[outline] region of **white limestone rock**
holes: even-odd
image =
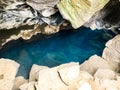
[[[87,82],[80,82],[80,86],[79,86],[78,90],[92,90],[92,89],[91,85]]]
[[[36,90],[35,86],[35,82],[34,81],[32,82],[26,83],[20,86],[19,89],[22,90]]]
[[[106,69],[111,69],[110,65],[103,59],[100,57],[96,55],[92,56],[91,56],[88,61],[86,61],[82,64],[80,66],[80,70],[86,71],[90,73],[91,75],[95,75],[94,74],[97,70],[97,69],[101,68]]]
[[[64,64],[58,67],[58,71],[60,75],[61,78],[64,82],[65,83],[68,85],[69,85],[79,80],[80,72],[80,68],[79,63],[71,63],[67,64]]]
[[[120,35],[117,35],[117,36],[107,42],[106,45],[108,47],[114,49],[120,53]]]
[[[106,79],[104,80],[100,80],[101,85],[101,89],[102,88],[106,90],[120,90],[119,88],[120,84],[115,80],[112,80]]]
[[[107,47],[106,47],[103,52],[102,56],[109,64],[112,68],[112,70],[119,71],[120,59],[120,53],[119,53],[114,49]]]
[[[43,66],[39,66],[35,64],[34,63],[31,69],[29,77],[29,81],[37,81],[38,80],[39,72],[39,71],[43,69],[47,69],[49,67]]]
[[[14,81],[14,85],[12,90],[19,90],[19,87],[25,83],[27,83],[29,81],[27,80],[23,77],[21,76],[17,76],[19,77],[16,77]]]
[[[0,61],[0,90],[12,90],[12,89],[14,82],[15,77],[17,73],[18,69],[20,65],[14,61],[7,59],[5,59],[1,58]]]
[[[100,79],[112,79],[110,80],[115,79],[116,79],[116,73],[113,71],[109,69],[98,69],[96,73],[95,72],[94,77],[96,77]]]
[[[37,89],[38,90],[68,90],[68,87],[66,85],[61,79],[57,71],[57,68],[54,68],[50,69],[44,69],[39,71],[39,76],[38,83],[35,84],[37,85],[35,85]]]

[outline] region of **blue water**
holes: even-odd
[[[3,58],[7,58],[12,59],[21,64],[18,74],[19,75],[21,75],[27,78],[28,78],[28,74],[31,68],[32,64],[44,65],[50,67],[56,66],[64,63],[71,62],[76,62],[83,63],[85,59],[86,60],[92,55],[96,54],[100,56],[101,56],[103,50],[107,41],[114,36],[110,31],[101,30],[97,30],[93,31],[88,28],[85,28],[83,27],[78,30],[74,30],[60,31],[59,33],[52,35],[46,36],[42,35],[38,35],[32,39],[28,41],[25,41],[21,39],[12,42],[4,46],[3,49],[0,50],[0,57]]]

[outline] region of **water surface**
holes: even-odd
[[[7,58],[12,59],[21,64],[20,69],[18,73],[18,75],[21,75],[27,78],[28,76],[29,71],[33,63],[34,64],[42,65],[46,66],[51,67],[59,65],[64,63],[71,62],[77,62],[82,63],[86,60],[92,55],[96,54],[100,56],[101,56],[103,50],[105,46],[105,43],[113,36],[114,36],[110,31],[102,30],[97,30],[93,31],[88,28],[85,28],[83,27],[78,30],[73,30],[61,31],[58,33],[53,35],[45,36],[38,35],[32,39],[28,41],[23,41],[25,40],[20,39],[16,41],[11,42],[4,46],[2,50],[0,50],[0,57],[3,58]]]

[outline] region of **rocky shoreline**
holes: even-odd
[[[120,72],[119,74],[120,68],[119,70],[120,62],[120,35],[117,35],[117,36],[110,40],[106,43],[106,46],[103,52],[102,57],[100,57],[96,55],[91,56],[88,60],[86,60],[83,64],[79,65],[79,63],[71,62],[72,63],[63,64],[59,66],[51,68],[49,68],[45,66],[39,66],[34,64],[31,69],[29,76],[29,79],[25,79],[24,77],[20,76],[15,77],[15,75],[16,75],[20,65],[12,60],[5,59],[1,58],[0,61],[0,90],[120,90]]]

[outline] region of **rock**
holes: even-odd
[[[120,24],[120,12],[119,14],[120,10],[120,4],[119,0],[109,0],[109,2],[105,5],[106,6],[99,11],[100,12],[95,13],[91,19],[86,23],[85,22],[85,26],[90,27],[90,28],[95,30],[96,29],[110,29],[111,30],[112,29],[116,34],[116,30],[118,35]]]
[[[96,0],[98,1],[94,0],[85,0],[87,1],[79,0],[61,0],[57,5],[58,8],[64,19],[65,19],[71,22],[71,23],[73,27],[74,28],[78,28],[90,20],[90,19],[94,14],[105,6],[109,1],[110,0]]]
[[[37,79],[38,81],[39,71],[43,69],[47,69],[49,67],[43,66],[39,66],[35,64],[33,64],[33,65],[30,72],[29,81],[37,81]]]
[[[110,80],[106,79],[104,80],[100,80],[101,86],[101,88],[104,88],[106,90],[119,90],[119,86],[120,84],[115,80]]]
[[[80,82],[80,86],[79,86],[78,90],[92,90],[92,89],[91,85],[87,82]]]
[[[119,53],[115,50],[108,47],[106,47],[103,52],[102,56],[109,64],[112,68],[112,70],[119,71],[120,59],[120,53]]]
[[[43,1],[39,0],[26,0],[26,3],[29,5],[34,9],[40,12],[44,17],[48,17],[54,14],[54,12],[55,14],[57,10],[54,8],[55,6],[59,1],[60,0],[48,0],[50,1],[46,0],[41,0]]]
[[[12,90],[19,90],[19,87],[25,83],[27,83],[29,81],[27,80],[23,77],[21,76],[17,76],[19,77],[16,77],[14,81],[14,85]]]
[[[86,71],[90,73],[91,75],[95,75],[94,74],[97,70],[98,69],[100,68],[105,69],[111,69],[110,65],[103,59],[100,57],[96,55],[92,56],[91,56],[88,61],[86,61],[82,64],[80,66],[80,70]]]
[[[57,26],[47,25],[44,30],[43,34],[51,34],[55,33],[59,31],[59,26]]]
[[[117,36],[110,40],[106,43],[106,47],[108,47],[116,50],[116,52],[117,50],[119,54],[120,52],[120,35],[117,35]]]
[[[89,74],[88,72],[84,71],[80,71],[79,81],[76,82],[78,83],[73,83],[73,84],[68,87],[70,87],[69,90],[99,90],[97,85],[94,81],[94,77]]]
[[[14,82],[15,76],[17,73],[18,69],[20,65],[14,61],[7,59],[5,59],[1,58],[0,61],[0,90],[12,90],[12,89]]]
[[[68,90],[68,87],[66,85],[61,79],[57,71],[57,68],[53,68],[51,69],[44,69],[39,71],[39,75],[38,84],[36,82],[36,86],[37,90],[51,90],[49,89],[54,90]]]
[[[60,77],[64,83],[68,85],[73,84],[73,83],[78,81],[79,80],[80,72],[80,68],[79,63],[70,63],[68,64],[64,64],[59,66],[58,69],[58,70]]]
[[[28,82],[30,83],[26,83],[20,86],[19,89],[22,90],[36,90],[35,86],[35,82]]]
[[[113,71],[109,69],[98,69],[94,75],[94,77],[96,77],[100,79],[111,79],[111,80],[116,78],[116,73]]]

